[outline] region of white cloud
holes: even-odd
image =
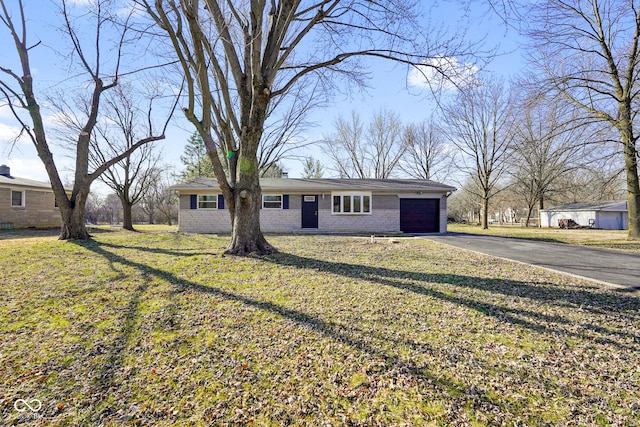
[[[126,1],[117,9],[116,13],[119,17],[124,18],[136,16],[144,16],[146,12],[143,8],[136,3],[130,1]]]
[[[425,61],[425,65],[416,66],[411,69],[407,77],[407,81],[410,86],[422,88],[447,89],[453,89],[466,86],[473,82],[478,69],[473,63],[460,63],[455,57],[437,56]]]

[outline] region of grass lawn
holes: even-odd
[[[124,426],[297,425],[315,426],[503,425],[638,425],[640,421],[640,302],[639,297],[610,290],[590,282],[457,249],[423,239],[377,240],[324,236],[269,236],[282,253],[263,258],[242,258],[221,256],[228,237],[146,232],[103,231],[87,242],[62,242],[46,235],[17,244],[18,238],[0,240],[2,250],[0,296],[0,425]],[[39,412],[15,410],[17,399],[43,403]]]
[[[622,250],[626,252],[640,252],[640,241],[628,239],[628,231],[587,229],[570,229],[546,228],[511,226],[490,225],[488,230],[484,230],[479,226],[475,225],[457,224],[448,224],[448,231],[477,234],[481,234],[538,240],[588,246],[597,248]]]

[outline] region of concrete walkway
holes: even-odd
[[[423,237],[434,241],[490,255],[517,261],[575,275],[600,282],[632,292],[640,290],[640,255],[636,254],[556,243],[492,236],[457,233],[450,233],[443,235],[431,235]]]

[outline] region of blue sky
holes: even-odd
[[[336,94],[329,105],[313,112],[311,118],[315,125],[306,132],[305,137],[310,141],[321,139],[323,134],[331,133],[335,117],[357,111],[366,122],[377,111],[384,109],[396,112],[405,123],[419,122],[429,117],[436,106],[427,90],[410,77],[410,71],[404,66],[378,60],[370,63],[371,80],[362,92],[354,91],[350,95]],[[68,60],[54,54],[54,50],[65,51],[65,45],[50,20],[51,12],[49,2],[39,0],[37,9],[31,1],[26,1],[30,32],[30,39],[34,42],[42,39],[43,45],[33,49],[34,78],[44,86],[62,87],[68,80]],[[467,37],[479,39],[486,38],[485,45],[490,48],[497,47],[499,54],[483,71],[498,74],[507,78],[518,73],[522,66],[521,51],[517,35],[507,31],[497,18],[492,18],[480,10],[470,13],[471,22]],[[48,181],[48,177],[31,143],[24,138],[14,145],[10,143],[16,132],[16,123],[6,106],[0,105],[0,164],[9,164],[13,175],[37,180]],[[167,133],[167,139],[157,145],[163,149],[163,161],[179,171],[182,166],[179,158],[188,137],[194,131],[178,111]],[[445,16],[444,22],[455,28],[462,16],[453,4],[444,2],[432,13]],[[10,55],[2,54],[0,65],[16,66],[15,62],[7,64],[8,57],[13,56],[4,26],[0,28],[0,43]],[[283,163],[291,178],[300,176],[303,169],[302,163],[294,160],[284,160]],[[69,177],[68,166],[71,162],[60,150],[53,149],[63,176]],[[310,148],[299,155],[310,155],[325,162],[320,149]],[[75,0],[81,4],[87,0]]]

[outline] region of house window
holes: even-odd
[[[262,207],[266,209],[282,209],[283,205],[282,204],[283,199],[282,195],[263,195],[262,198]]]
[[[12,190],[11,193],[11,207],[24,207],[25,205],[25,195],[24,191],[20,191]]]
[[[218,197],[217,195],[198,195],[198,208],[201,209],[217,209],[217,205]]]
[[[333,194],[333,202],[332,213],[337,214],[367,214],[371,213],[371,193],[346,193],[344,194]]]

